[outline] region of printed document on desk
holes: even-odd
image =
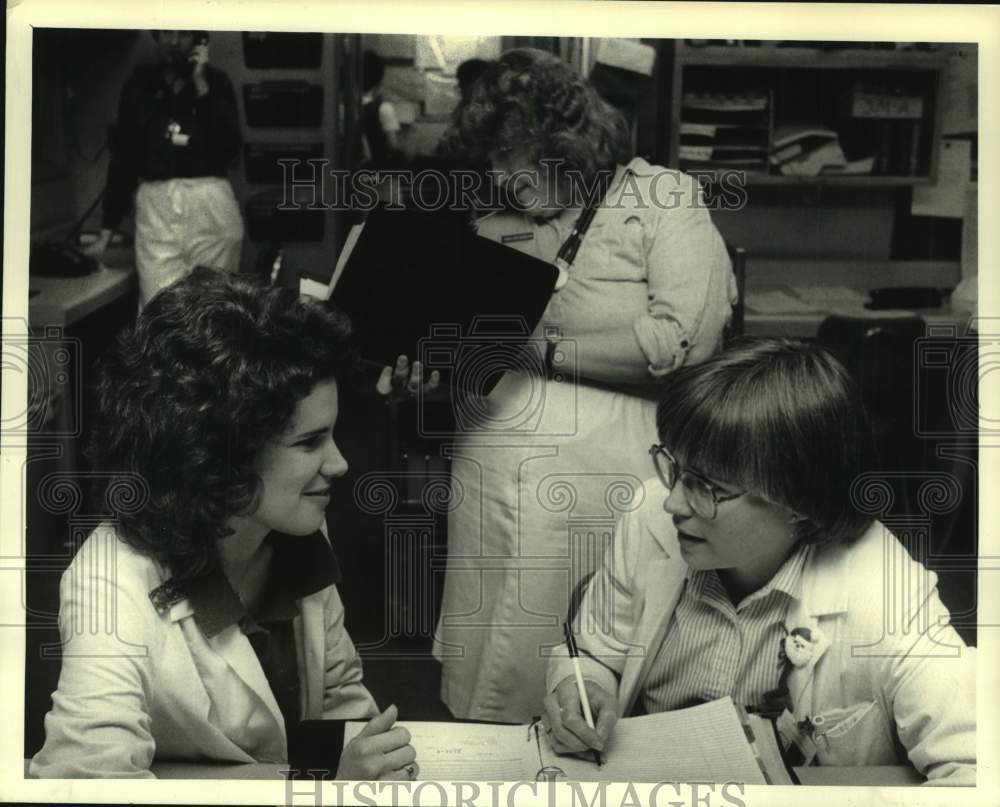
[[[600,766],[590,759],[556,753],[539,723],[523,726],[460,723],[399,723],[410,731],[420,770],[421,780],[519,781],[552,778],[558,780],[606,782],[741,782],[747,784],[793,784],[783,765],[773,732],[759,717],[747,720],[728,697],[690,708],[619,720],[604,751],[605,763]],[[361,730],[363,722],[347,722],[345,729],[345,744]]]
[[[793,784],[783,764],[773,765],[774,759],[780,760],[775,738],[758,729],[752,736],[741,721],[740,714],[730,696],[685,709],[619,720],[604,750],[605,762],[600,768],[592,761],[574,756],[557,754],[552,749],[545,734],[541,733],[541,759],[544,765],[560,769],[568,781],[637,782],[659,782],[663,781],[762,784]],[[758,745],[769,744],[769,752],[762,753]]]
[[[404,727],[411,733],[411,743],[416,750],[421,780],[450,781],[518,781],[526,779],[534,780],[538,767],[538,753],[534,737],[528,726],[447,722],[403,722],[395,724]],[[360,722],[346,722],[344,738],[345,745],[359,733],[366,723]]]

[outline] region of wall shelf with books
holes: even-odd
[[[936,176],[943,107],[944,56],[935,52],[872,49],[780,47],[694,46],[678,43],[674,51],[669,128],[664,137],[668,164],[689,171],[745,170],[747,184],[790,185],[814,184],[843,186],[898,187],[932,183]]]

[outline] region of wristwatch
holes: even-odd
[[[553,379],[556,369],[553,365],[555,355],[558,345],[558,339],[549,339],[547,342],[544,365],[545,365],[545,374],[548,379]]]

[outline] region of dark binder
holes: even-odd
[[[559,270],[551,264],[476,234],[465,216],[449,211],[391,210],[382,208],[371,213],[332,291],[331,302],[349,315],[354,326],[363,358],[382,365],[393,364],[400,353],[422,362],[427,370],[438,369],[453,391],[480,395],[488,393],[507,369],[543,369],[544,344],[529,341],[555,288]]]

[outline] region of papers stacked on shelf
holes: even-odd
[[[812,124],[796,124],[782,126],[775,129],[772,141],[769,162],[785,176],[816,176],[828,172],[861,174],[870,172],[874,159],[865,171],[866,161],[857,161],[849,166],[839,140],[837,132],[824,126]]]
[[[770,125],[770,94],[752,93],[686,93],[683,97],[678,159],[682,169],[701,169],[740,168],[754,170],[766,170]]]

